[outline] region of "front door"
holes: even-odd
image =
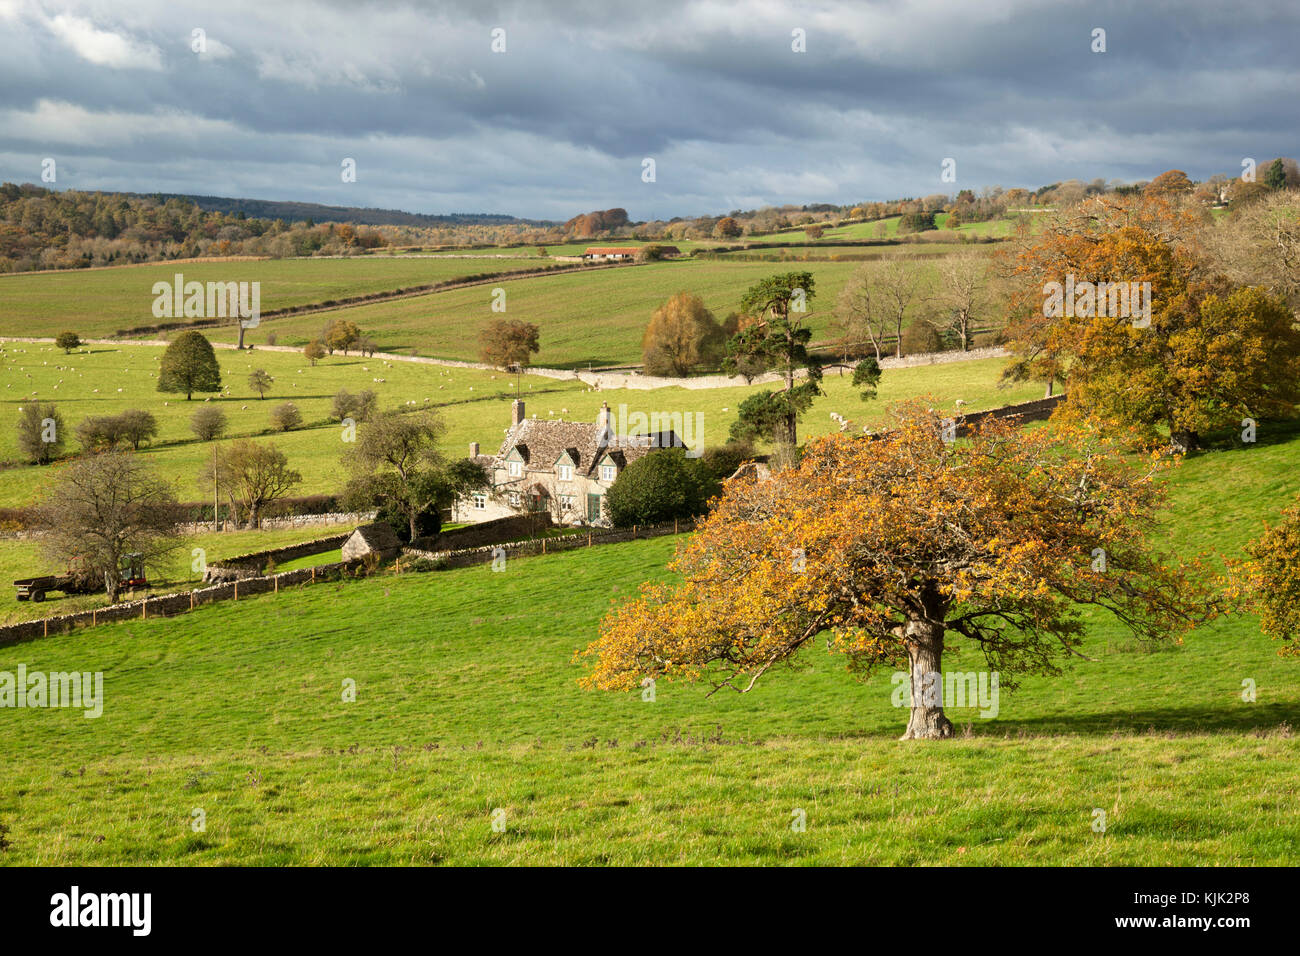
[[[602,496],[598,494],[593,494],[589,493],[587,496],[587,510],[588,520],[593,521],[597,521],[601,519],[601,504]]]

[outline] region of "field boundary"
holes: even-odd
[[[123,621],[176,616],[215,602],[266,593],[279,593],[282,587],[311,584],[339,580],[361,566],[363,561],[339,562],[258,577],[241,578],[187,591],[171,593],[84,611],[75,612],[7,625],[0,627],[0,647],[51,635],[68,633],[80,626],[90,626]]]
[[[238,576],[207,587],[161,595],[104,607],[0,626],[0,647],[57,634],[66,634],[80,627],[185,614],[207,604],[260,594],[277,593],[284,587],[301,586],[339,580],[354,574],[366,564],[363,558],[266,575]],[[551,538],[544,538],[442,552],[430,552],[404,547],[401,552],[409,557],[433,560],[441,570],[493,563],[498,551],[516,555],[542,555],[586,547],[686,533],[696,528],[692,520],[626,529],[615,529]],[[228,559],[224,562],[257,558],[259,553]]]
[[[404,555],[435,562],[443,570],[493,563],[501,556],[543,555],[582,548],[685,533],[695,530],[695,519],[644,526],[635,525],[631,528],[591,529],[585,534],[579,533],[549,538],[539,538],[463,549],[435,552],[407,546],[401,550]]]

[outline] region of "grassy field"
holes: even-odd
[[[154,282],[171,280],[179,272],[189,281],[260,281],[260,308],[265,311],[443,281],[465,275],[536,268],[537,262],[456,258],[361,257],[341,259],[301,259],[150,264],[30,275],[0,275],[0,335],[52,336],[68,329],[88,338],[112,336],[117,329],[151,325],[163,321],[152,316]]]
[[[449,455],[463,456],[472,440],[494,451],[508,423],[516,381],[503,373],[336,355],[313,367],[296,353],[257,349],[242,353],[218,348],[217,355],[229,393],[211,399],[229,418],[228,437],[259,436],[273,440],[304,478],[300,494],[337,492],[344,477],[342,430],[329,416],[332,397],[341,387],[355,393],[367,388],[377,391],[381,407],[438,407],[447,425],[445,448]],[[212,447],[193,439],[188,421],[204,399],[158,393],[154,376],[162,349],[154,346],[97,346],[69,356],[50,345],[7,343],[0,359],[0,461],[14,462],[19,458],[14,424],[25,401],[54,401],[70,431],[84,418],[138,407],[154,413],[161,429],[155,444],[141,451],[175,485],[181,501],[205,500],[207,493],[195,480]],[[847,376],[828,374],[825,394],[806,415],[803,434],[820,434],[838,426],[829,418],[832,411],[850,417],[858,426],[877,422],[888,402],[923,393],[947,409],[959,398],[972,410],[1038,396],[1040,386],[996,387],[1003,360],[986,360],[886,371],[878,400],[864,404],[852,390]],[[742,399],[763,386],[699,390],[681,389],[594,391],[579,381],[524,375],[521,390],[531,416],[593,422],[602,401],[616,409],[626,403],[629,412],[700,414],[701,440],[710,445],[724,443]],[[0,472],[0,507],[19,506],[32,502],[48,473],[46,468],[19,465]],[[287,399],[299,407],[306,427],[271,435],[268,419],[271,409]],[[265,399],[259,400],[246,382],[252,368],[266,369],[276,381]],[[70,438],[67,451],[77,451],[76,441]],[[694,427],[685,437],[697,439]]]
[[[820,241],[859,241],[877,239],[892,239],[901,236],[898,230],[900,216],[869,222],[848,223],[838,226],[826,227]],[[955,230],[945,230],[948,213],[935,213],[936,230],[919,234],[928,238],[933,236],[964,234],[971,236],[1008,236],[1014,233],[1013,223],[1009,218],[962,224]],[[759,243],[800,241],[806,238],[804,231],[806,227],[802,227],[758,236],[748,237],[748,241]],[[883,224],[883,234],[880,228]]]
[[[715,260],[684,260],[590,273],[504,280],[497,286],[479,286],[393,301],[356,306],[299,317],[288,316],[264,321],[251,340],[258,343],[273,330],[281,345],[304,345],[318,335],[325,322],[337,317],[355,321],[384,351],[477,362],[479,331],[500,314],[492,311],[494,287],[505,289],[507,314],[539,325],[541,349],[532,364],[549,367],[580,368],[640,362],[643,332],[654,310],[679,291],[698,293],[719,319],[738,309],[741,296],[751,285],[778,270],[770,263]],[[805,320],[819,339],[827,333],[837,295],[860,262],[812,262],[798,268],[812,273],[817,285]],[[933,263],[917,262],[927,288],[937,274]],[[214,340],[235,341],[235,329],[213,331]]]
[[[943,743],[896,742],[906,715],[892,706],[888,673],[857,684],[823,648],[809,651],[800,668],[773,674],[749,696],[663,682],[654,698],[581,691],[573,654],[592,639],[600,610],[663,572],[672,538],[514,561],[499,575],[484,567],[444,573],[391,575],[218,605],[179,618],[115,625],[0,649],[0,669],[104,671],[104,713],[96,720],[71,710],[2,710],[0,812],[13,845],[0,859],[9,864],[584,863],[1295,865],[1300,853],[1296,663],[1281,660],[1248,616],[1204,626],[1183,644],[1154,651],[1137,646],[1110,620],[1092,616],[1085,653],[1058,678],[1032,678],[1003,695],[996,720],[955,709],[958,737]],[[1233,555],[1300,486],[1300,437],[1272,434],[1256,447],[1197,456],[1170,476],[1173,506],[1160,538],[1184,556],[1207,547]],[[944,661],[952,669],[983,666],[960,639]],[[1257,703],[1240,699],[1246,677],[1258,685]],[[1095,808],[1108,814],[1105,834],[1091,831]],[[205,831],[192,830],[195,809],[205,814]],[[342,700],[347,680],[355,681],[356,701]],[[790,828],[799,810],[806,815],[806,832]]]

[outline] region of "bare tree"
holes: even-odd
[[[863,265],[854,272],[837,298],[832,326],[839,334],[846,361],[851,347],[866,342],[873,348],[878,362],[881,358],[885,334],[886,317],[877,301],[873,309],[871,265]]]
[[[985,303],[989,270],[987,257],[972,250],[964,250],[943,258],[939,266],[940,289],[937,299],[946,312],[944,327],[953,329],[959,335],[962,351],[969,351],[972,326],[976,316]]]
[[[902,336],[909,309],[914,301],[919,297],[919,274],[916,269],[895,258],[890,260],[878,271],[875,285],[876,295],[886,319],[893,328],[896,339],[896,357],[902,358]]]
[[[1201,237],[1214,265],[1231,279],[1241,284],[1261,286],[1286,297],[1293,309],[1300,308],[1300,195],[1295,192],[1276,192],[1235,211],[1222,223],[1209,222]]]
[[[234,514],[243,516],[247,528],[257,529],[267,506],[285,495],[302,481],[300,473],[288,467],[286,456],[271,443],[260,445],[248,439],[238,439],[217,450],[212,461],[205,464],[198,477],[199,485],[205,489],[214,485],[224,491]]]
[[[51,563],[75,563],[97,579],[102,579],[109,598],[116,601],[121,589],[121,569],[123,556],[139,552],[147,566],[157,567],[162,558],[181,547],[182,540],[175,530],[181,514],[171,487],[138,457],[128,453],[108,452],[75,460],[59,471],[37,510],[38,525],[45,533],[41,539],[42,549]]]

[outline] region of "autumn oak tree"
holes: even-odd
[[[484,363],[500,369],[520,371],[530,363],[532,355],[540,351],[538,325],[515,319],[493,319],[479,334],[480,357]]]
[[[777,665],[794,663],[801,651],[821,636],[861,676],[907,665],[911,675],[911,712],[904,738],[946,738],[953,730],[940,701],[923,692],[928,676],[941,673],[944,647],[959,637],[979,650],[1007,687],[1018,673],[1057,674],[1057,659],[1076,650],[1084,635],[1081,606],[1106,608],[1141,640],[1171,641],[1210,613],[1195,562],[1175,570],[1149,548],[1161,491],[1153,477],[1169,459],[1153,456],[1134,468],[1097,436],[1081,429],[1021,431],[1007,421],[987,420],[968,438],[946,443],[940,418],[919,403],[896,408],[893,428],[873,439],[832,435],[810,443],[799,465],[765,481],[735,479],[670,565],[681,584],[644,584],[638,599],[611,610],[584,656],[593,663],[584,685],[613,691],[635,688],[646,678],[702,680],[745,692]]]
[[[1300,658],[1300,497],[1282,512],[1277,523],[1265,527],[1264,533],[1246,548],[1248,559],[1244,566],[1246,581],[1244,591],[1253,609],[1259,614],[1261,630],[1270,637],[1283,641],[1280,655]]]
[[[1183,214],[1159,200],[1130,203],[1097,200],[1086,215],[1048,229],[1041,239],[1021,250],[1013,269],[1013,317],[1005,337],[1014,356],[1007,378],[1063,377],[1068,398],[1061,411],[1067,416],[1117,422],[1140,429],[1147,441],[1166,431],[1178,451],[1194,451],[1205,431],[1242,426],[1243,418],[1291,417],[1300,398],[1300,332],[1285,299],[1261,288],[1236,285],[1207,267],[1195,243],[1188,239]],[[1065,291],[1059,307],[1050,307],[1049,289]]]

